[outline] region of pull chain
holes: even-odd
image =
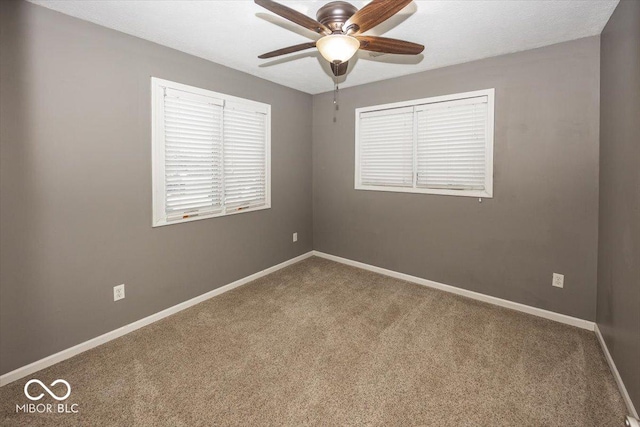
[[[339,89],[337,72],[335,73],[334,74],[334,82],[335,84],[334,89],[334,93],[333,102],[334,106],[333,123],[337,122],[337,112],[339,109],[338,97],[339,93]],[[338,64],[335,65],[336,72],[337,70]]]

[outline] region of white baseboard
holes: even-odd
[[[129,333],[216,296],[238,287],[288,266],[312,256],[312,251],[306,253],[231,283],[215,289],[202,295],[176,305],[117,329],[94,338],[44,358],[0,376],[0,387],[33,373],[48,367]]]
[[[204,301],[307,258],[313,255],[396,278],[500,306],[527,313],[577,327],[593,331],[595,327],[594,322],[584,320],[506,300],[490,296],[398,272],[332,255],[317,251],[311,251],[304,254],[236,281],[189,300],[87,341],[12,371],[0,376],[0,386],[5,385],[112,340]]]
[[[591,331],[594,331],[595,323],[590,321],[585,320],[538,308],[483,294],[448,285],[414,276],[355,261],[337,256],[313,250],[313,255],[363,269],[410,282],[477,300],[522,312]]]
[[[640,418],[629,395],[627,390],[619,373],[598,326],[596,323],[595,328],[595,333],[611,371],[612,373],[629,412],[632,416],[636,418]]]

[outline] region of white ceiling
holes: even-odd
[[[373,56],[361,50],[354,59],[342,87],[352,86],[451,65],[600,34],[619,0],[416,0],[397,15],[367,33],[417,42],[427,46],[423,54],[417,57],[394,55]],[[267,60],[258,60],[258,54],[319,38],[316,34],[286,21],[248,0],[215,1],[175,1],[125,0],[97,1],[62,0],[29,0],[35,3],[54,10],[163,45],[312,94],[332,90],[333,79],[328,65],[314,49]],[[317,9],[329,1],[281,1],[286,5],[314,18]],[[357,7],[361,9],[368,1],[351,1]]]

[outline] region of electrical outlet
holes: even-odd
[[[293,234],[293,242],[297,242],[298,240],[298,233],[296,232],[294,233]]]
[[[114,287],[114,301],[117,301],[125,298],[125,286],[126,285],[122,284]]]
[[[553,273],[552,284],[552,286],[556,287],[563,288],[564,282],[564,275],[556,273]]]

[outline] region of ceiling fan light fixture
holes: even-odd
[[[351,36],[340,34],[332,34],[323,37],[316,42],[316,46],[323,57],[331,63],[342,63],[347,61],[352,58],[361,45],[359,40]]]

